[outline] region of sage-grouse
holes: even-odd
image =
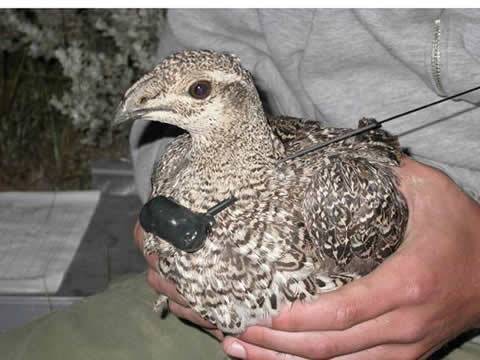
[[[205,50],[188,50],[171,55],[133,85],[126,93],[116,115],[116,122],[131,119],[153,120],[175,125],[188,132],[175,139],[155,166],[152,177],[152,198],[162,195],[196,213],[203,213],[219,202],[233,196],[237,201],[217,214],[203,246],[196,252],[183,251],[156,235],[146,232],[145,252],[158,255],[160,273],[174,283],[193,309],[224,332],[235,334],[261,319],[275,315],[280,304],[313,300],[323,292],[330,291],[353,279],[370,272],[399,246],[404,236],[408,217],[407,203],[397,187],[398,181],[391,168],[398,165],[402,155],[397,139],[380,130],[373,130],[288,161],[278,162],[285,156],[345,133],[348,129],[322,128],[318,122],[286,117],[267,117],[250,73],[243,68],[237,56]],[[361,119],[359,127],[375,120]]]

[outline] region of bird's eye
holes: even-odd
[[[189,89],[189,93],[193,98],[201,100],[206,98],[210,95],[211,91],[211,84],[209,81],[205,80],[201,80],[192,84]]]
[[[141,97],[139,101],[141,105],[142,104],[145,104],[147,101],[147,97]]]

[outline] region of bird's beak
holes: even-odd
[[[114,126],[130,120],[135,120],[139,119],[146,120],[158,120],[152,118],[153,113],[157,114],[163,112],[168,112],[173,110],[167,106],[164,105],[160,99],[151,99],[151,88],[156,86],[151,82],[155,80],[155,77],[148,77],[144,80],[140,80],[129,88],[126,92],[121,102],[118,106],[115,114],[113,124]],[[146,102],[142,100],[147,100]]]
[[[128,99],[124,99],[118,106],[114,117],[113,125],[116,126],[124,122],[129,120],[131,116],[130,117],[130,112],[128,108],[127,109],[126,101],[124,101]]]
[[[136,99],[132,96],[128,96],[127,98],[123,99],[117,108],[114,118],[113,125],[115,126],[120,124],[126,121],[133,120],[157,120],[148,117],[150,113],[168,112],[172,111],[169,107],[165,106],[146,106],[138,105]],[[162,121],[159,118],[158,121]]]

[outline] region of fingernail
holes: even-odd
[[[227,354],[236,358],[241,359],[247,359],[246,352],[243,346],[237,342],[234,341],[227,350]]]

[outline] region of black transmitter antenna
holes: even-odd
[[[480,89],[480,86],[464,91],[431,103],[421,106],[376,122],[366,126],[353,130],[335,138],[330,140],[323,143],[316,144],[311,147],[302,150],[278,160],[277,164],[290,160],[294,158],[302,156],[306,154],[325,147],[329,145],[363,133],[375,129],[380,128],[382,124],[430,107],[455,98],[475,91]]]

